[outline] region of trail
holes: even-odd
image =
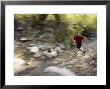
[[[78,76],[92,76],[97,75],[97,58],[96,54],[97,44],[96,38],[92,38],[92,40],[89,40],[85,41],[85,42],[82,47],[86,51],[85,55],[82,55],[82,53],[78,51],[77,50],[77,54],[78,55],[74,56],[76,52],[76,50],[75,49],[69,50],[66,51],[58,55],[57,57],[50,60],[44,61],[37,60],[31,61],[29,65],[21,65],[21,69],[15,73],[15,75],[20,76],[58,76],[63,75],[61,76],[65,75],[64,71],[66,72],[65,70],[66,70],[70,71],[70,76],[72,75],[71,73],[73,72],[73,75]],[[61,68],[64,69],[64,70],[63,72],[59,74],[58,68],[61,69]],[[45,68],[48,72],[44,72]],[[23,68],[24,66],[24,70]],[[57,66],[57,70],[56,68]],[[48,70],[49,68],[49,72]],[[69,74],[68,75],[69,77]]]

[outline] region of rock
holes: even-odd
[[[50,48],[44,45],[38,45],[39,49],[43,51],[48,50],[46,49]]]
[[[42,51],[44,51],[48,49],[48,47],[43,47],[39,49]]]
[[[59,62],[57,61],[52,62],[55,64],[56,64]]]
[[[27,37],[21,37],[23,38],[19,38],[21,39],[19,40],[25,42],[23,41],[27,41],[31,40]]]
[[[61,47],[56,47],[55,50],[61,50]]]
[[[87,66],[88,68],[87,63],[83,63],[85,64],[81,64],[73,65],[76,67],[87,68]]]
[[[97,71],[97,68],[94,68],[93,71]]]
[[[82,53],[83,55],[82,51],[77,51],[77,53],[76,57],[82,57]]]
[[[17,30],[23,30],[25,28],[21,27],[18,27]]]
[[[83,59],[79,61],[81,63],[79,64],[84,64],[85,62],[85,60]]]
[[[66,67],[71,68],[73,66],[68,66]]]
[[[69,61],[70,64],[73,64],[75,62],[73,61]]]
[[[36,57],[40,57],[42,54],[43,53],[38,52],[32,56]]]
[[[28,61],[24,64],[27,65],[31,65],[32,64],[32,60],[26,60]]]
[[[43,35],[40,35],[39,39],[43,39],[45,37],[44,33]]]
[[[14,58],[14,66],[16,67],[21,65],[25,63],[25,60],[24,60],[20,58]]]
[[[43,53],[46,57],[51,58],[58,56],[57,55],[57,51],[53,51],[49,52],[47,51],[43,51]]]
[[[61,49],[65,49],[65,45],[63,44],[58,44],[59,47],[61,47]]]
[[[60,48],[62,47],[57,47],[54,49],[58,52],[62,52],[64,51]]]
[[[34,46],[30,48],[30,52],[35,53],[39,52],[39,48],[36,46]]]
[[[41,41],[37,41],[36,45],[38,46],[43,44],[43,42]]]
[[[89,62],[89,64],[95,64],[95,60],[91,60],[93,61]]]
[[[53,75],[54,74],[62,76],[77,76],[75,74],[67,69],[54,66],[51,66],[47,67],[47,68],[43,70],[43,72],[51,74],[50,73]]]
[[[35,46],[37,44],[29,44],[29,46]]]
[[[31,47],[26,47],[26,49],[31,49]]]
[[[47,60],[46,56],[43,55],[39,58],[42,60]]]

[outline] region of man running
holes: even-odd
[[[86,38],[83,36],[78,32],[77,33],[74,37],[73,40],[74,38],[74,42],[76,45],[78,50],[85,52],[86,51],[84,51],[80,49],[82,45],[82,41]]]

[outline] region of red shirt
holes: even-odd
[[[74,37],[74,41],[75,40],[77,44],[81,44],[83,39],[85,38],[82,36],[77,35],[77,36]]]

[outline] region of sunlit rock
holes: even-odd
[[[21,36],[20,41],[24,42],[29,41],[31,40],[27,37],[22,37]]]
[[[14,65],[17,66],[24,64],[25,62],[23,59],[19,58],[14,58]]]
[[[43,54],[39,52],[37,52],[37,53],[33,55],[33,57],[37,57],[36,58],[41,56]]]
[[[39,47],[35,46],[34,46],[30,48],[30,52],[35,53],[39,52]]]
[[[29,44],[29,46],[35,46],[37,44]]]
[[[51,73],[49,74],[54,74],[55,72],[56,75],[65,76],[75,76],[75,74],[67,69],[54,66],[51,66],[47,67],[45,70],[44,68],[44,72]]]
[[[42,45],[38,45],[39,49],[43,51],[47,50],[49,47],[49,46]]]
[[[81,59],[79,62],[81,64],[83,64],[87,61],[85,59]]]
[[[60,53],[63,52],[64,52],[64,49],[63,51],[61,47],[56,47],[55,50]]]
[[[60,49],[65,49],[65,45],[60,43],[57,45],[62,48]]]
[[[26,47],[26,49],[31,49],[31,47]]]
[[[17,30],[23,30],[23,27],[18,27]]]
[[[51,50],[53,49],[49,49],[45,51],[43,51],[43,53],[44,55],[49,58],[52,58],[57,56],[57,51]]]

